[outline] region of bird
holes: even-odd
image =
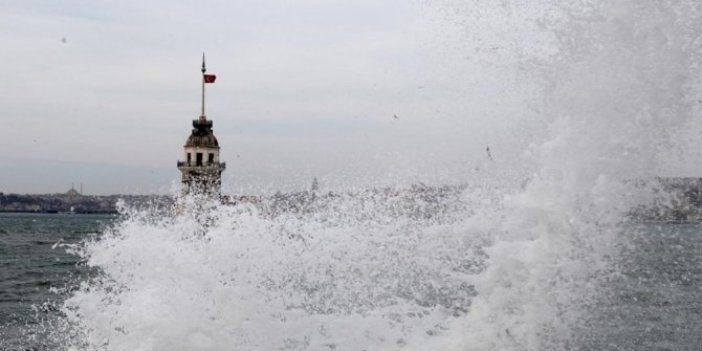
[[[489,158],[492,162],[493,158],[491,154],[490,147],[488,146],[487,145],[486,150],[488,158]]]
[[[62,37],[61,40],[62,43],[65,44],[67,43],[67,41],[66,37]]]
[[[393,116],[394,119],[399,119],[399,118],[395,113]]]

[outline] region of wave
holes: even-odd
[[[675,134],[688,127],[700,108],[694,103],[699,74],[701,5],[693,1],[665,3],[649,0],[523,3],[519,1],[455,3],[442,1],[440,8],[477,26],[484,36],[493,29],[507,49],[500,51],[501,62],[519,67],[519,77],[530,80],[531,94],[524,107],[527,123],[540,132],[529,137],[521,152],[507,161],[490,163],[465,186],[432,198],[422,197],[427,191],[366,192],[314,198],[301,210],[270,210],[276,206],[271,198],[259,204],[223,205],[198,199],[178,216],[153,216],[143,211],[124,212],[125,219],[97,238],[84,242],[77,252],[102,273],[86,281],[65,301],[58,341],[65,349],[132,350],[547,350],[578,349],[594,320],[590,313],[601,297],[598,292],[617,276],[616,260],[628,210],[655,195],[630,180],[654,175],[675,151]]]

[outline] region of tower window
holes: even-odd
[[[187,163],[190,164],[191,162],[191,153],[187,153]]]
[[[208,164],[210,164],[210,165],[214,163],[214,155],[213,153],[209,153],[208,156]]]
[[[203,154],[199,152],[197,153],[196,154],[196,166],[202,166],[203,158]]]

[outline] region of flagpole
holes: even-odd
[[[205,55],[203,51],[203,58],[201,71],[202,73],[202,88],[201,109],[201,116],[205,118],[205,74],[206,70],[205,61]]]

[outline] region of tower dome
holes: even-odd
[[[201,116],[200,118],[192,121],[193,128],[191,134],[188,138],[184,147],[195,147],[214,148],[219,149],[219,145],[217,140],[212,130],[213,123],[211,120],[207,120],[205,116]]]

